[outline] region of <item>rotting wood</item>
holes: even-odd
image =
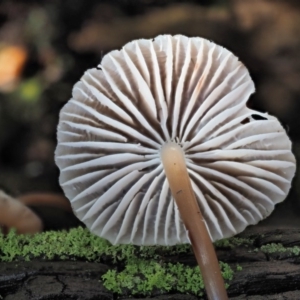
[[[261,228],[257,230],[249,230],[238,236],[253,239],[253,245],[243,245],[232,248],[221,248],[217,249],[218,256],[221,261],[229,263],[235,271],[238,265],[242,270],[236,272],[228,290],[229,297],[234,300],[285,299],[300,299],[300,255],[294,254],[289,251],[269,253],[262,252],[260,247],[268,244],[279,243],[286,247],[300,246],[300,229],[268,229]],[[104,264],[78,261],[62,261],[50,262],[37,260],[29,262],[0,263],[0,294],[4,300],[13,300],[17,299],[28,300],[43,299],[47,300],[64,299],[90,300],[95,299],[101,299],[105,300],[116,299],[115,295],[105,289],[99,279],[110,267]],[[179,262],[191,265],[196,265],[195,258],[191,255],[184,255],[165,257],[166,260]],[[158,295],[152,299],[165,300],[169,299],[184,300],[194,300],[198,297],[187,295]],[[143,298],[130,298],[134,300]]]

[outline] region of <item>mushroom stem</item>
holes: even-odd
[[[170,189],[178,207],[181,218],[188,232],[189,236],[204,282],[208,298],[212,300],[223,300],[228,299],[223,279],[216,254],[203,217],[193,191],[190,179],[188,173],[185,161],[184,153],[181,147],[177,144],[173,142],[169,142],[164,145],[161,150],[161,157],[165,173],[169,183]]]

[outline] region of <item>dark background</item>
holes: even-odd
[[[292,141],[295,155],[300,156],[300,0],[236,0],[220,1],[128,0],[115,0],[99,1],[89,0],[15,1],[1,0],[0,5],[0,187],[14,195],[32,191],[43,191],[60,192],[58,181],[58,170],[54,163],[54,151],[56,144],[56,129],[59,111],[71,95],[72,86],[79,80],[84,71],[97,65],[105,53],[113,49],[119,48],[130,40],[140,38],[150,38],[162,33],[183,34],[190,36],[202,36],[226,47],[238,56],[248,68],[255,83],[257,91],[248,102],[251,107],[278,117],[287,131]],[[300,225],[300,209],[297,179],[295,177],[292,190],[287,200],[268,221],[274,225]]]

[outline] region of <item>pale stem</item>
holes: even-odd
[[[177,144],[173,142],[169,142],[162,147],[161,153],[161,157],[165,173],[169,183],[170,189],[178,207],[181,218],[188,232],[189,236],[197,261],[199,265],[204,282],[207,295],[210,300],[224,300],[228,299],[223,279],[216,254],[203,217],[193,191],[190,178],[189,177],[182,148]]]

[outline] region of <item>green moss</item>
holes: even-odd
[[[242,271],[242,266],[238,265],[236,267],[237,272],[238,271]]]
[[[251,245],[253,245],[254,240],[250,238],[245,238],[235,237],[231,237],[233,238],[223,239],[218,241],[214,243],[217,248],[228,248],[232,249],[239,246],[243,246],[242,245],[247,247]]]
[[[119,272],[115,270],[111,270],[102,276],[103,281],[106,288],[116,293],[124,295],[129,294],[137,294],[145,296],[149,296],[155,291],[162,293],[165,293],[170,291],[184,293],[190,293],[195,295],[202,296],[204,291],[204,284],[198,266],[192,267],[186,266],[180,263],[175,264],[135,259],[128,262],[124,270]],[[234,272],[229,265],[221,262],[220,265],[224,279],[228,281],[232,280]]]
[[[148,258],[158,259],[167,255],[192,254],[191,246],[186,244],[167,247],[153,246],[145,246],[139,247],[131,245],[121,245],[113,246],[107,241],[92,234],[86,229],[80,227],[67,231],[45,232],[33,235],[17,235],[14,231],[10,231],[7,237],[0,233],[0,261],[11,261],[19,259],[28,260],[35,258],[50,259],[76,259],[81,258],[90,261],[99,261],[101,257],[108,256],[112,259],[114,263],[118,261],[128,259],[134,256],[145,259]],[[242,245],[251,245],[254,240],[242,238],[235,237],[222,240],[215,243],[216,248],[233,248]]]
[[[28,260],[35,258],[50,259],[76,259],[81,258],[90,261],[99,261],[104,256],[108,256],[114,263],[118,261],[128,259],[134,256],[145,258],[153,258],[158,259],[160,256],[184,253],[191,253],[190,245],[182,245],[170,247],[139,247],[131,245],[121,245],[113,246],[107,241],[92,234],[86,229],[80,227],[69,231],[60,231],[39,233],[32,236],[28,235],[17,235],[14,231],[10,231],[7,237],[0,233],[0,261],[5,261],[9,262],[17,259]]]
[[[115,293],[130,294],[150,295],[156,292],[165,293],[169,291],[174,291],[182,293],[189,293],[197,295],[202,295],[204,287],[198,266],[190,267],[179,263],[173,264],[165,261],[166,256],[186,254],[192,254],[190,245],[181,245],[169,247],[151,246],[145,246],[141,247],[130,245],[121,245],[113,246],[107,241],[92,234],[86,229],[80,227],[69,231],[48,232],[32,235],[17,235],[13,230],[6,236],[0,233],[0,261],[4,261],[8,262],[22,260],[30,260],[36,258],[50,260],[56,259],[67,260],[72,260],[79,259],[98,262],[104,259],[111,261],[113,265],[120,262],[117,267],[124,266],[123,270],[109,270],[102,278],[104,286]],[[227,283],[233,278],[233,271],[228,264],[220,262],[223,276]],[[225,245],[237,245],[241,243],[241,240],[235,239],[235,241],[226,242]]]
[[[285,247],[280,243],[273,243],[265,245],[264,245],[260,247],[260,250],[265,253],[267,254],[280,253],[286,253],[290,255],[298,256],[300,253],[300,248],[297,246],[289,247]]]
[[[85,229],[81,228],[73,229],[68,232],[64,231],[58,232],[48,232],[32,235],[17,235],[14,231],[10,231],[7,236],[0,234],[0,261],[11,261],[19,259],[28,260],[33,258],[52,259],[67,259],[83,258],[89,261],[97,261],[100,255],[106,252],[112,251],[112,246],[106,241],[91,234]]]

